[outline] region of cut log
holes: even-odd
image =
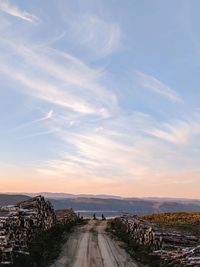
[[[72,209],[59,210],[55,212],[50,202],[45,200],[43,196],[38,196],[19,203],[17,205],[13,205],[2,207],[0,207],[0,266],[7,265],[12,265],[14,261],[16,255],[21,254],[29,255],[28,248],[31,241],[37,236],[43,232],[53,227],[56,223],[63,224],[75,224],[78,217]]]
[[[141,220],[136,216],[132,216],[126,214],[118,218],[126,231],[135,242],[141,245],[145,245],[154,254],[159,256],[166,261],[169,261],[171,265],[169,266],[177,266],[184,267],[191,266],[200,267],[200,241],[197,237],[189,235],[185,235],[182,233],[175,231],[162,229],[154,224]],[[119,229],[115,229],[116,232]]]

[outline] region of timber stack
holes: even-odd
[[[17,254],[28,254],[28,244],[39,234],[43,231],[48,230],[56,224],[56,216],[53,208],[50,202],[45,200],[43,196],[37,196],[26,201],[18,203],[17,205],[11,206],[1,207],[0,210],[0,265],[12,265],[14,258]]]
[[[155,255],[157,255],[172,266],[187,267],[187,266],[200,267],[200,242],[199,238],[181,233],[176,231],[163,229],[152,223],[140,219],[136,216],[124,215],[118,219],[125,229],[129,236],[133,239],[135,243],[145,246]]]
[[[73,210],[74,209],[64,209],[60,210],[56,210],[56,213],[57,223],[62,224],[66,224],[71,225],[75,224],[78,218],[76,214]]]

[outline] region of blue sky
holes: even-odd
[[[200,78],[199,74],[200,54],[199,1],[91,1],[66,1],[62,0],[38,1],[12,1],[0,0],[0,80],[1,84],[0,95],[0,145],[1,191],[48,191],[76,193],[105,193],[129,196],[149,196],[200,197],[200,140]]]

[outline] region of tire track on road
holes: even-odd
[[[51,267],[118,267],[139,267],[131,258],[126,252],[126,251],[119,246],[106,232],[107,221],[98,221],[90,220],[87,225],[82,226],[75,229],[75,230],[70,236],[68,240],[64,245],[61,253],[59,257]]]

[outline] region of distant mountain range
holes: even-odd
[[[191,202],[187,203],[176,202],[172,201],[165,202],[161,201],[146,200],[138,199],[109,199],[87,198],[75,198],[73,199],[51,199],[52,203],[56,209],[70,207],[81,212],[90,213],[89,211],[109,213],[110,215],[119,214],[125,212],[133,214],[146,214],[150,213],[169,212],[191,211],[195,212],[200,212],[200,201],[196,203]]]
[[[30,197],[26,195],[22,195],[18,194],[19,195],[4,194],[0,194],[0,206],[13,205],[17,204],[19,202],[24,201],[30,198]]]
[[[111,195],[97,194],[99,195],[87,194],[76,194],[60,193],[45,192],[42,192],[38,193],[22,193],[29,196],[31,196],[42,195],[47,198],[59,199],[68,198],[81,198],[79,197],[88,198],[94,198],[111,199],[109,198],[116,199],[123,199],[123,197]]]
[[[23,194],[18,194],[14,195],[10,194],[0,194],[0,206],[12,204],[15,204],[20,201],[26,200],[31,197],[40,194],[44,196],[50,200],[56,210],[57,209],[72,208],[82,214],[87,215],[93,213],[104,213],[108,215],[117,215],[121,213],[126,212],[133,214],[139,214],[157,213],[164,212],[181,212],[183,211],[200,212],[200,200],[165,198],[124,198],[116,196],[104,195],[76,195],[61,193],[49,193],[41,192],[41,193],[25,195]]]

